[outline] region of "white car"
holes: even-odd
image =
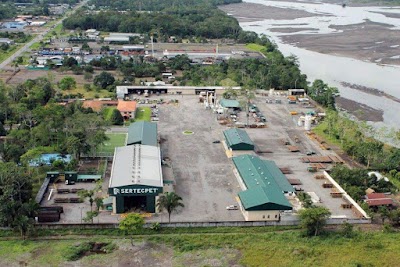
[[[228,210],[238,210],[238,206],[236,205],[230,205],[225,208]]]

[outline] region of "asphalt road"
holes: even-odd
[[[35,42],[39,42],[43,39],[45,35],[62,22],[67,16],[63,16],[55,25],[54,23],[54,27],[51,27],[46,30],[38,35],[33,39],[18,50],[7,59],[0,63],[0,70],[7,69],[7,68],[7,66],[11,64],[13,60],[22,55],[24,52],[29,51],[29,47]],[[67,14],[73,14],[77,9],[81,7],[87,3],[87,1],[82,1],[81,3],[74,7],[73,11]],[[10,69],[12,69],[12,67],[8,67]]]

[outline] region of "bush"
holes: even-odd
[[[63,256],[69,261],[75,261],[79,259],[87,252],[91,249],[91,247],[90,243],[85,242],[87,243],[82,243],[78,245],[69,247],[66,251],[65,255]]]

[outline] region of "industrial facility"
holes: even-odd
[[[236,168],[234,171],[242,190],[238,195],[240,208],[244,216],[246,221],[280,221],[281,212],[292,210],[292,206],[284,194],[291,194],[295,192],[294,188],[289,183],[285,176],[273,161],[263,160],[256,156],[246,155],[242,155],[237,157],[232,158],[234,164]]]
[[[155,209],[156,197],[163,192],[163,179],[161,165],[160,148],[156,146],[140,145],[132,145],[124,147],[117,147],[115,150],[109,185],[109,195],[113,197],[112,205],[114,213],[123,213],[132,210],[139,210],[151,213],[155,213]]]
[[[163,86],[116,86],[116,90],[117,98],[119,99],[132,98],[136,95],[141,95],[146,93],[150,94],[175,94],[194,95],[198,95],[202,92],[206,92],[208,91],[215,92],[219,94],[223,93],[229,89],[236,90],[240,90],[242,87],[233,87],[229,88],[220,86],[207,86],[203,87],[193,86],[180,86],[167,85]]]
[[[108,191],[112,199],[112,207],[114,213],[122,213],[134,209],[145,211],[151,213],[155,213],[155,209],[156,197],[163,192],[163,178],[161,166],[161,153],[158,145],[157,132],[157,124],[143,121],[133,123],[129,126],[127,139],[125,147],[116,147],[115,150]]]

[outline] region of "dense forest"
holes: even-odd
[[[158,38],[165,36],[174,36],[184,38],[194,36],[208,38],[231,38],[235,39],[239,36],[241,29],[237,21],[233,18],[228,16],[223,12],[217,9],[209,7],[203,7],[201,8],[195,8],[173,9],[167,12],[144,13],[132,12],[125,13],[113,12],[102,12],[95,14],[85,14],[82,10],[74,15],[63,21],[63,26],[67,29],[75,29],[79,28],[83,30],[93,28],[101,31],[120,32],[128,32],[148,34],[152,33]]]
[[[177,8],[196,7],[213,6],[234,3],[238,3],[243,1],[239,0],[174,0],[170,1],[156,0],[149,0],[145,1],[139,0],[90,0],[88,5],[94,5],[99,8],[116,10],[149,11],[158,11],[165,10],[170,8],[174,9]]]
[[[0,0],[0,3],[6,3],[11,4],[20,3],[36,5],[40,5],[57,4],[75,4],[79,2],[81,0]]]
[[[0,20],[4,19],[8,19],[14,17],[16,14],[16,9],[13,4],[5,3],[0,3]]]
[[[48,4],[68,4],[73,5],[79,2],[79,0],[5,0],[7,1],[0,0],[0,20],[5,19],[9,19],[14,17],[18,14],[28,14],[36,16],[43,15],[49,15],[49,11]],[[24,3],[29,4],[27,9],[19,9],[15,5],[15,3]]]

